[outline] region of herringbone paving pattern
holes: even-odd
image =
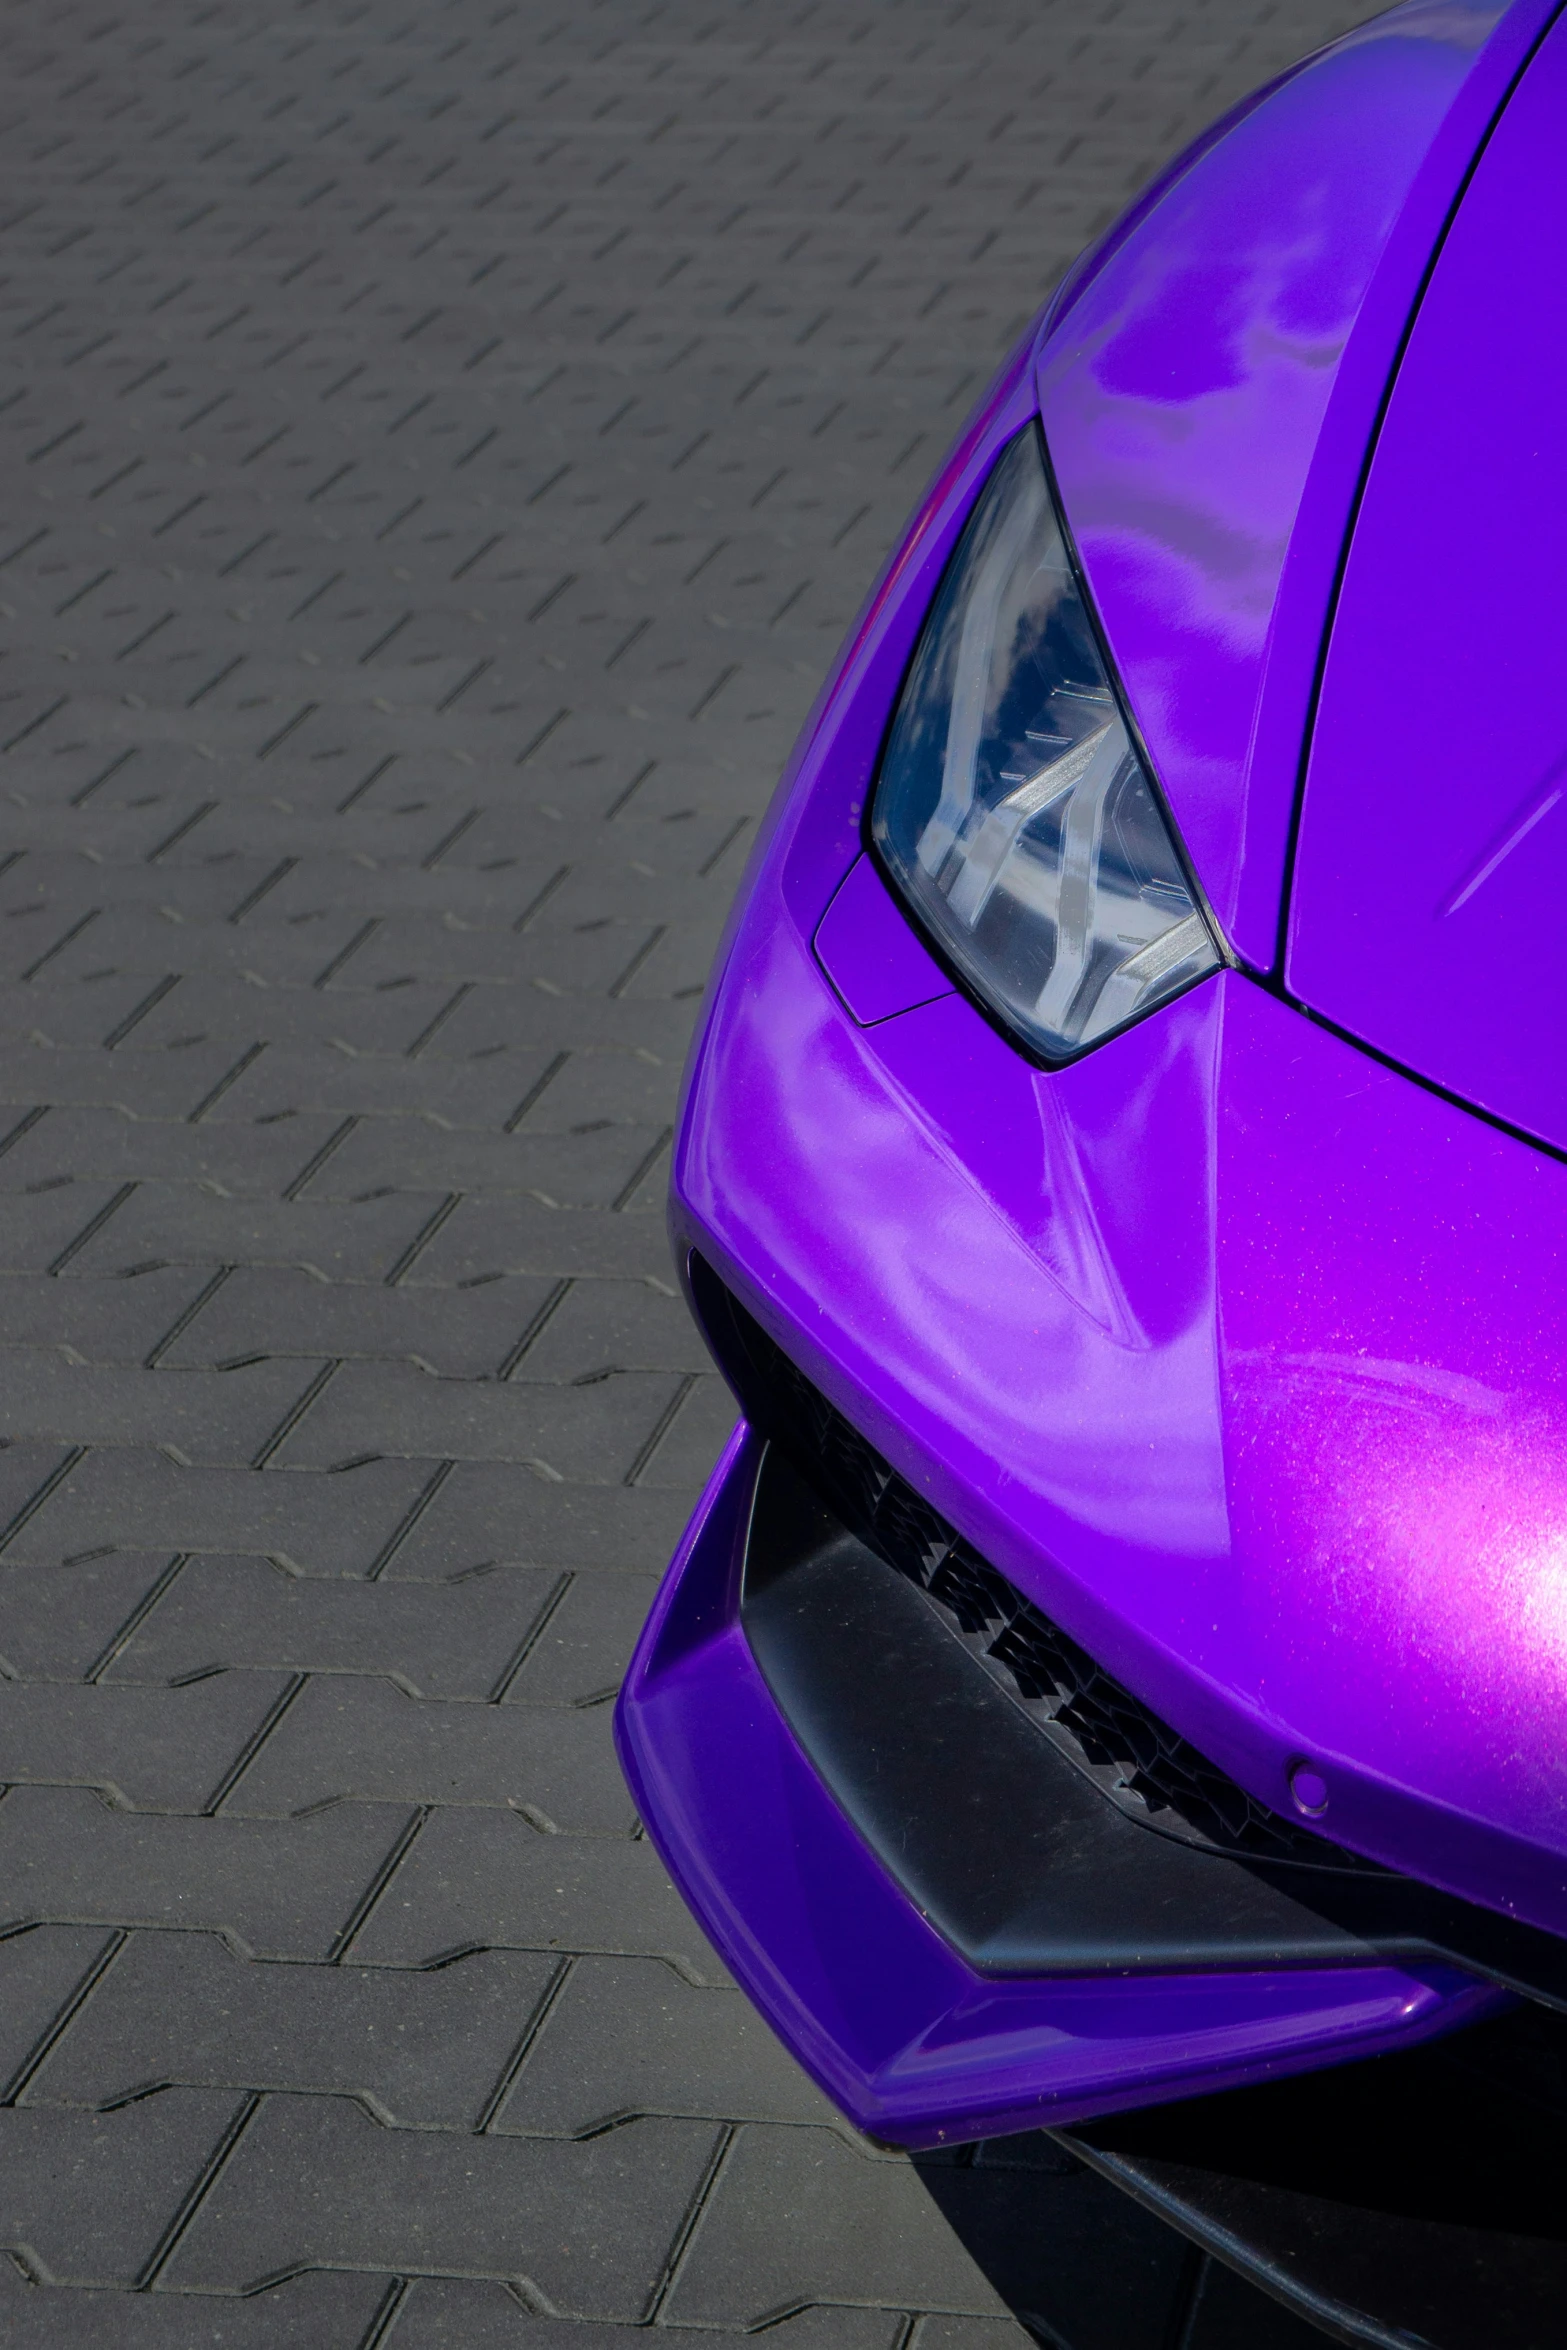
[[[1304,2334],[1038,2141],[918,2167],[854,2141],[729,1988],[639,1835],[611,1755],[609,1701],[651,1588],[730,1417],[674,1291],[660,1213],[675,1082],[704,968],[768,787],[877,560],[995,360],[1084,238],[1219,107],[1358,11],[1242,0],[652,0],[135,0],[8,0],[0,38],[0,1428],[0,2338],[22,2345],[628,2350],[631,2329],[773,2330],[795,2350],[1010,2349],[1023,2320],[1067,2350],[1266,2350]]]

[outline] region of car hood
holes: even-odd
[[[1067,283],[1048,317],[1037,368],[1041,415],[1062,502],[1121,681],[1213,909],[1240,956],[1260,969],[1274,964],[1290,821],[1326,617],[1369,438],[1430,258],[1474,153],[1558,0],[1414,0],[1336,44],[1261,95],[1173,170]]]
[[[1567,841],[1567,725],[1560,685],[1567,626],[1567,313],[1562,258],[1567,249],[1567,173],[1561,146],[1567,115],[1567,18],[1542,43],[1477,167],[1418,312],[1371,465],[1331,636],[1304,797],[1287,970],[1289,990],[1358,1039],[1501,1121],[1567,1152],[1567,1057],[1560,1004]]]

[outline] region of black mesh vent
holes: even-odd
[[[886,1461],[817,1390],[700,1258],[692,1258],[693,1289],[706,1332],[753,1425],[777,1442],[838,1518],[935,1602],[1047,1734],[1122,1807],[1177,1838],[1264,1860],[1364,1871],[1376,1867],[1261,1805],[1116,1681],[971,1547]]]

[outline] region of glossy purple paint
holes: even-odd
[[[1498,1116],[1567,1152],[1567,1055],[1560,1008],[1561,875],[1567,859],[1567,727],[1559,687],[1567,596],[1567,440],[1567,314],[1558,291],[1567,239],[1567,189],[1559,154],[1567,112],[1567,21],[1549,34],[1483,157],[1419,312],[1367,482],[1332,638],[1309,768],[1292,916],[1290,988],[1355,1035]]]
[[[1147,212],[1049,329],[1038,364],[1041,410],[1063,500],[1123,683],[1211,904],[1237,953],[1261,970],[1274,964],[1288,831],[1326,614],[1368,442],[1430,255],[1488,124],[1558,1],[1413,0],[1335,44],[1274,90]]]
[[[1063,1071],[1038,1072],[943,978],[861,851],[864,810],[893,704],[944,563],[998,451],[1035,410],[1032,338],[1012,356],[891,560],[817,705],[770,812],[716,962],[683,1097],[670,1203],[677,1256],[696,1245],[836,1405],[996,1564],[1133,1690],[1267,1805],[1289,1810],[1294,1783],[1340,1842],[1468,1898],[1567,1934],[1567,1167],[1380,1064],[1238,971],[1227,971]],[[1549,11],[1521,0],[1487,37],[1484,12],[1402,10],[1263,100],[1073,281],[1040,369],[1053,450],[1112,647],[1135,681],[1161,659],[1155,622],[1215,704],[1211,737],[1181,693],[1139,704],[1145,732],[1210,892],[1260,965],[1271,953],[1293,781],[1343,533],[1394,356],[1457,188]],[[981,1982],[922,1921],[839,1814],[774,1709],[734,1616],[743,1431],[700,1507],[637,1656],[617,1717],[624,1761],[651,1831],[725,1959],[810,2070],[864,2128],[914,2143],[1068,2117],[1362,2049],[1467,2017],[1484,1994],[1454,1975],[1237,1976],[1065,1984]],[[1346,867],[1316,862],[1354,815],[1353,740],[1374,707],[1375,663],[1354,664],[1348,615],[1360,568],[1392,599],[1392,547],[1419,470],[1393,471],[1401,385],[1378,456],[1330,661],[1323,736],[1344,709],[1336,767],[1313,763],[1301,873],[1318,894],[1298,965],[1328,986]],[[1203,221],[1220,217],[1249,259],[1226,293],[1189,275]],[[1278,472],[1231,512],[1212,437],[1222,416],[1243,490],[1274,431]],[[1405,886],[1393,824],[1360,901],[1364,915]],[[1500,835],[1486,834],[1452,887],[1483,907]],[[1414,1001],[1367,964],[1362,1031]],[[1300,269],[1261,266],[1293,219]],[[1229,565],[1191,518],[1238,527]],[[1554,547],[1532,573],[1564,611]],[[1342,193],[1375,148],[1370,204]],[[1186,337],[1185,372],[1163,398],[1157,376]],[[1188,311],[1158,307],[1187,270]],[[1186,604],[1158,603],[1183,562]]]
[[[758,1446],[743,1425],[731,1441],[693,1520],[636,1654],[616,1721],[622,1759],[638,1804],[683,1894],[742,1986],[810,2072],[861,2129],[917,2147],[1069,2121],[1190,2092],[1194,2085],[1234,2085],[1401,2045],[1495,2010],[1499,1995],[1448,1969],[1388,1967],[1050,1982],[987,1980],[966,1967],[896,1890],[826,1793],[779,1716],[737,1623],[738,1572]]]
[[[870,1025],[954,991],[951,982],[888,892],[869,857],[863,855],[851,869],[822,918],[814,942],[817,959],[848,1010],[860,1025]]]

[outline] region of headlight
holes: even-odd
[[[926,624],[894,722],[873,802],[872,836],[887,871],[957,972],[1025,1043],[1052,1062],[1072,1058],[1217,968],[1223,957],[1190,888],[1171,828],[1129,734],[1072,566],[1047,480],[1036,426],[1029,426],[1004,452],[966,528]]]

